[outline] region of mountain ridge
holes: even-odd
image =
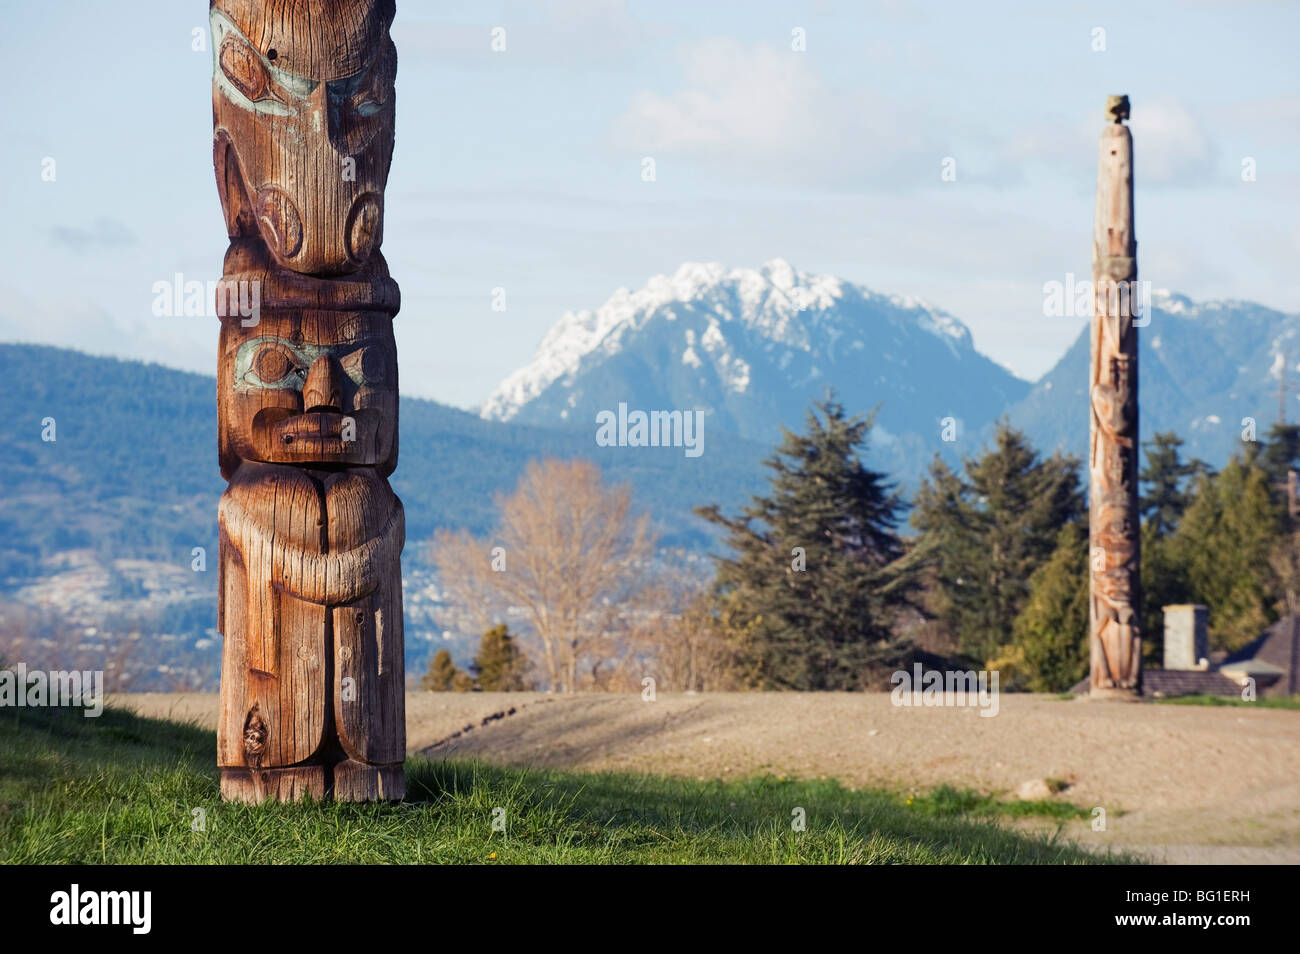
[[[1160,290],[1153,291],[1149,313],[1138,332],[1139,420],[1141,441],[1149,441],[1156,431],[1172,431],[1185,441],[1184,457],[1195,456],[1220,467],[1240,446],[1248,419],[1253,422],[1256,435],[1262,439],[1277,416],[1277,390],[1282,368],[1300,369],[1300,317],[1239,298],[1199,302],[1176,292]],[[1087,371],[1090,344],[1086,325],[1069,349],[1006,414],[1011,423],[1030,434],[1041,451],[1063,450],[1086,461],[1088,432]],[[1290,419],[1300,413],[1300,393],[1288,402]]]
[[[640,408],[704,408],[711,428],[771,445],[779,439],[779,426],[799,429],[807,403],[833,388],[850,413],[879,409],[870,444],[871,463],[914,489],[935,453],[952,463],[986,445],[1003,417],[1026,432],[1044,453],[1058,450],[1086,458],[1088,325],[1052,367],[1035,382],[1019,378],[975,347],[969,329],[950,313],[915,296],[883,294],[834,276],[800,271],[781,258],[753,269],[687,261],[672,274],[655,275],[640,290],[619,289],[598,308],[565,312],[541,340],[533,359],[505,378],[478,410],[484,418],[557,426],[592,426],[595,416],[621,402]],[[1198,302],[1175,291],[1155,290],[1139,338],[1139,397],[1143,441],[1157,431],[1173,430],[1187,442],[1186,452],[1220,466],[1239,444],[1247,418],[1262,437],[1274,417],[1272,391],[1283,366],[1300,368],[1300,317],[1242,299]]]
[[[566,312],[543,339],[531,361],[508,376],[479,408],[483,418],[560,426],[589,426],[599,413],[624,403],[637,408],[704,409],[712,429],[770,445],[780,439],[779,425],[799,430],[809,402],[834,389],[840,401],[854,413],[880,407],[872,437],[873,463],[913,484],[919,475],[918,458],[928,459],[946,418],[959,420],[963,429],[975,434],[1032,386],[975,349],[969,329],[951,314],[914,296],[882,294],[834,276],[800,271],[781,258],[755,269],[687,262],[671,275],[655,275],[639,291],[618,290],[599,308]]]

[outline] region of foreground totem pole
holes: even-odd
[[[261,302],[255,315],[221,318],[218,379],[219,460],[228,488],[221,499],[219,629],[224,638],[217,747],[223,799],[246,801],[332,796],[344,800],[397,799],[404,795],[404,667],[400,554],[404,540],[404,510],[387,482],[397,463],[398,391],[392,320],[399,308],[399,292],[380,253],[384,192],[393,147],[396,52],[389,36],[393,0],[212,0],[214,167],[230,241],[221,287]]]
[[[1092,254],[1094,307],[1091,330],[1090,395],[1090,643],[1091,665],[1090,690],[1093,697],[1134,698],[1141,692],[1141,613],[1138,484],[1138,374],[1136,268],[1133,193],[1132,137],[1124,122],[1130,114],[1127,96],[1111,96],[1106,105],[1111,123],[1102,131]]]

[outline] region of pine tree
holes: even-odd
[[[1288,471],[1295,470],[1300,471],[1300,424],[1291,424],[1276,422],[1271,428],[1263,450],[1262,464],[1268,475],[1270,483],[1284,485]]]
[[[1144,665],[1160,665],[1163,660],[1163,645],[1164,607],[1173,604],[1182,604],[1196,601],[1188,579],[1187,569],[1182,560],[1179,547],[1173,535],[1159,537],[1150,522],[1143,524],[1141,531],[1142,639]],[[1189,500],[1195,500],[1194,490],[1200,484],[1194,483],[1188,489]]]
[[[1067,690],[1087,674],[1089,662],[1089,543],[1084,526],[1079,522],[1071,522],[1062,527],[1058,534],[1055,548],[1048,561],[1036,570],[1030,580],[1031,593],[1023,609],[1014,621],[1012,644],[1015,654],[1017,682],[1030,691],[1059,692]]]
[[[1233,650],[1252,640],[1277,618],[1274,611],[1273,578],[1268,560],[1280,538],[1278,516],[1269,492],[1267,471],[1260,465],[1261,453],[1235,456],[1215,478],[1203,477],[1197,483],[1195,497],[1170,541],[1170,555],[1186,572],[1188,591],[1194,600],[1209,606],[1211,646],[1216,649]]]
[[[1173,432],[1158,432],[1144,446],[1146,462],[1139,476],[1142,493],[1140,499],[1141,526],[1142,634],[1144,659],[1150,664],[1161,663],[1163,656],[1163,606],[1191,601],[1186,569],[1173,554],[1169,540],[1195,497],[1193,491],[1201,477],[1213,473],[1209,465],[1198,459],[1182,461],[1179,451],[1184,442]]]
[[[928,563],[931,575],[930,608],[945,624],[962,651],[984,661],[994,657],[1012,637],[1012,627],[1030,595],[1030,576],[1054,553],[1060,528],[1084,515],[1077,460],[1058,453],[1042,461],[1024,434],[1001,422],[995,436],[995,446],[976,458],[963,459],[964,479],[952,471],[937,456],[917,495],[912,522],[921,534],[916,555]]]
[[[811,407],[803,435],[784,430],[782,445],[763,463],[772,471],[770,495],[756,498],[735,519],[722,515],[716,506],[696,509],[699,516],[726,529],[731,556],[717,558],[718,604],[729,609],[733,627],[746,635],[737,647],[738,669],[748,685],[756,688],[853,690],[868,683],[872,667],[894,661],[902,650],[892,631],[897,612],[908,603],[915,579],[903,560],[903,547],[893,527],[903,505],[882,474],[866,468],[857,456],[869,433],[875,415],[849,418],[833,395]]]
[[[1175,530],[1182,515],[1192,500],[1188,486],[1200,475],[1209,472],[1210,467],[1198,459],[1185,462],[1180,459],[1179,449],[1185,443],[1173,432],[1157,432],[1151,440],[1143,445],[1147,461],[1139,476],[1141,486],[1140,509],[1141,518],[1156,539],[1163,539]]]
[[[1276,503],[1275,509],[1279,516],[1279,534],[1270,556],[1270,566],[1278,613],[1288,615],[1300,613],[1300,514],[1295,510],[1300,504],[1300,487],[1291,488],[1300,478],[1300,425],[1277,422],[1272,428],[1261,459]]]
[[[471,690],[475,684],[470,677],[456,666],[447,648],[440,648],[431,659],[427,670],[421,680],[422,690],[441,692],[453,691],[462,692]]]
[[[483,633],[479,651],[470,667],[478,686],[485,691],[521,691],[531,688],[524,677],[530,663],[510,633],[506,624],[499,624]]]

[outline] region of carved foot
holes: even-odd
[[[339,801],[400,801],[405,795],[406,791],[403,767],[401,763],[393,765],[374,765],[346,759],[333,767],[334,777],[334,798]]]
[[[309,796],[317,800],[324,799],[326,791],[324,767],[319,765],[266,768],[222,767],[221,772],[221,798],[226,801],[256,804],[268,799],[283,802],[291,802]]]

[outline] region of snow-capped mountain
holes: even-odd
[[[883,295],[833,276],[808,274],[777,258],[756,270],[687,262],[672,275],[655,276],[640,291],[618,290],[601,308],[566,313],[544,338],[533,360],[506,378],[481,408],[482,417],[536,424],[593,427],[597,413],[625,402],[631,409],[704,409],[708,427],[771,444],[779,435],[779,424],[799,430],[809,402],[833,386],[846,408],[855,413],[881,405],[872,442],[877,452],[899,463],[917,453],[926,462],[937,448],[944,417],[956,418],[959,432],[977,430],[1027,393],[1031,386],[975,350],[967,326],[941,310],[911,297]]]
[[[779,437],[779,425],[800,430],[808,403],[833,386],[849,412],[880,408],[869,462],[913,490],[937,451],[950,460],[974,454],[990,439],[994,423],[1004,414],[1044,452],[1060,449],[1086,460],[1089,417],[1086,395],[1089,340],[1086,326],[1052,370],[1031,386],[975,350],[968,329],[955,317],[912,297],[880,294],[835,277],[802,273],[780,259],[756,269],[685,263],[672,276],[656,276],[640,291],[619,290],[599,309],[566,313],[546,336],[531,363],[507,377],[481,409],[483,418],[595,429],[595,414],[624,403],[639,410],[704,409],[707,427],[771,446]],[[1139,393],[1142,441],[1159,431],[1174,431],[1187,442],[1184,451],[1220,467],[1239,446],[1247,417],[1262,439],[1278,415],[1278,383],[1285,367],[1289,379],[1287,419],[1300,420],[1300,317],[1246,301],[1196,302],[1180,294],[1155,290],[1139,338]],[[945,417],[957,420],[957,441],[940,440]]]
[[[1279,383],[1285,367],[1289,386],[1286,400],[1288,421],[1300,420],[1300,315],[1288,314],[1243,300],[1196,302],[1180,294],[1158,289],[1152,293],[1148,324],[1139,329],[1139,393],[1140,439],[1147,442],[1156,431],[1173,431],[1187,443],[1182,452],[1220,466],[1240,447],[1247,417],[1254,422],[1257,437],[1263,439],[1278,416]],[[1086,391],[1090,342],[1086,327],[1068,351],[1022,400],[1007,410],[1011,422],[1027,432],[1042,451],[1060,448],[1086,460],[1089,419]]]

